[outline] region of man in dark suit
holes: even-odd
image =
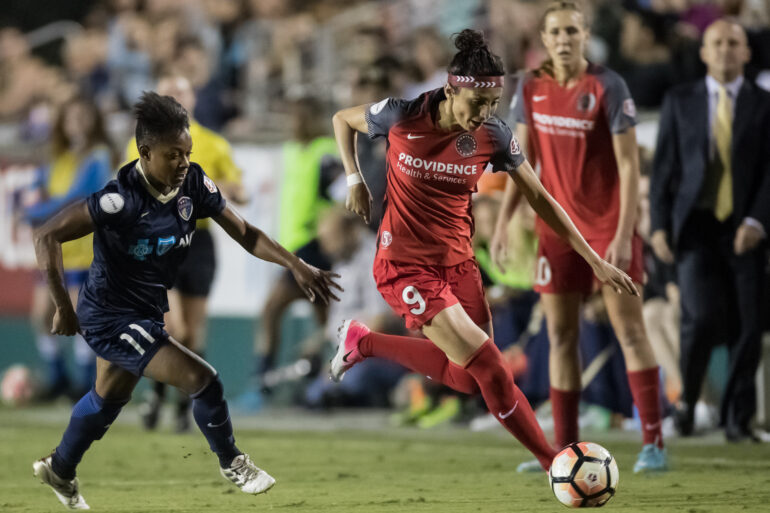
[[[743,70],[750,57],[746,34],[738,24],[718,19],[704,33],[700,55],[707,68],[706,79],[674,88],[666,95],[662,109],[650,194],[653,250],[663,262],[676,262],[681,295],[681,365],[683,384],[682,400],[675,415],[676,426],[682,435],[692,434],[694,410],[714,345],[726,340],[729,350],[729,375],[722,402],[721,421],[729,441],[756,440],[749,427],[756,408],[755,376],[761,353],[761,329],[760,316],[766,236],[770,229],[770,95],[743,78]]]

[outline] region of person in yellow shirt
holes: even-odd
[[[169,310],[165,319],[169,333],[186,347],[199,354],[203,352],[208,298],[214,278],[216,263],[213,239],[209,229],[209,220],[198,220],[189,252],[180,269],[177,280],[168,292]],[[241,171],[233,161],[231,146],[224,137],[204,127],[190,118],[190,133],[193,144],[192,160],[199,164],[216,184],[228,201],[238,204],[247,202],[241,182]],[[160,77],[157,87],[158,94],[173,97],[190,113],[194,112],[196,97],[189,80],[183,76],[174,74]],[[155,383],[145,402],[141,407],[142,421],[145,428],[152,429],[156,427],[166,390],[162,383]],[[189,412],[190,402],[188,397],[183,395],[177,398],[176,411],[176,431],[183,432],[190,428]],[[132,137],[126,148],[127,163],[139,158],[136,142]]]
[[[57,114],[51,135],[50,163],[39,169],[39,177],[36,186],[41,199],[26,209],[25,218],[32,226],[38,226],[57,213],[65,206],[102,188],[110,180],[113,161],[113,155],[100,112],[94,102],[81,97],[76,97],[62,104]],[[95,355],[79,334],[74,342],[75,363],[78,371],[73,382],[69,378],[63,353],[58,340],[49,333],[54,313],[54,307],[44,281],[40,281],[34,292],[31,317],[35,329],[38,351],[47,368],[45,387],[41,395],[41,399],[53,399],[62,394],[78,399],[93,385],[95,373]],[[93,257],[92,246],[92,234],[66,243],[62,246],[64,277],[74,303],[80,287],[86,278]]]

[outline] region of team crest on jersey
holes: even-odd
[[[517,155],[521,153],[520,147],[517,139],[515,136],[511,136],[510,150],[512,155]]]
[[[159,237],[158,242],[156,248],[156,252],[159,257],[164,254],[174,247],[173,246],[176,242],[176,237],[172,235],[173,236],[167,237]]]
[[[387,231],[383,231],[381,237],[381,245],[384,249],[391,245],[392,241],[392,237],[391,233]]]
[[[178,199],[178,210],[179,214],[185,221],[189,221],[193,210],[193,206],[192,202],[190,198],[186,196],[183,196]]]
[[[215,193],[217,192],[217,188],[214,182],[208,176],[204,176],[203,180],[206,187],[209,191],[211,193]]]
[[[468,133],[462,133],[456,140],[456,149],[459,155],[463,157],[469,157],[475,154],[478,146],[475,138],[472,134]]]
[[[597,102],[596,97],[593,93],[587,93],[582,95],[578,98],[577,105],[577,110],[583,112],[591,112],[595,107]]]

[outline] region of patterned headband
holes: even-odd
[[[502,76],[465,76],[448,74],[448,83],[453,86],[457,87],[476,88],[486,88],[503,87],[504,77]]]

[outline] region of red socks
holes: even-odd
[[[514,384],[512,376],[499,350],[489,338],[474,354],[464,368],[477,380],[486,404],[491,414],[528,449],[534,454],[545,470],[549,469],[556,452],[548,443],[536,419],[529,402],[519,388]]]
[[[661,413],[659,385],[659,366],[637,371],[628,371],[627,373],[630,387],[634,402],[638,409],[641,423],[644,444],[655,444],[659,447],[663,448],[663,443],[661,427]]]
[[[361,339],[359,346],[360,353],[367,357],[380,357],[393,361],[442,383],[458,391],[469,394],[481,392],[489,410],[505,428],[532,452],[546,471],[550,466],[556,452],[548,443],[536,419],[530,404],[519,388],[515,386],[511,373],[501,353],[491,340],[487,340],[474,354],[464,368],[450,362],[444,353],[429,340],[417,338],[388,335],[373,332]]]
[[[465,394],[475,394],[480,391],[475,379],[466,370],[450,361],[442,351],[427,339],[389,335],[373,332],[361,339],[359,343],[359,350],[364,357],[378,357],[390,360]]]
[[[554,422],[554,439],[556,448],[560,450],[574,442],[578,442],[579,432],[578,418],[579,416],[579,404],[581,393],[580,391],[574,391],[560,390],[550,387],[550,397]]]

